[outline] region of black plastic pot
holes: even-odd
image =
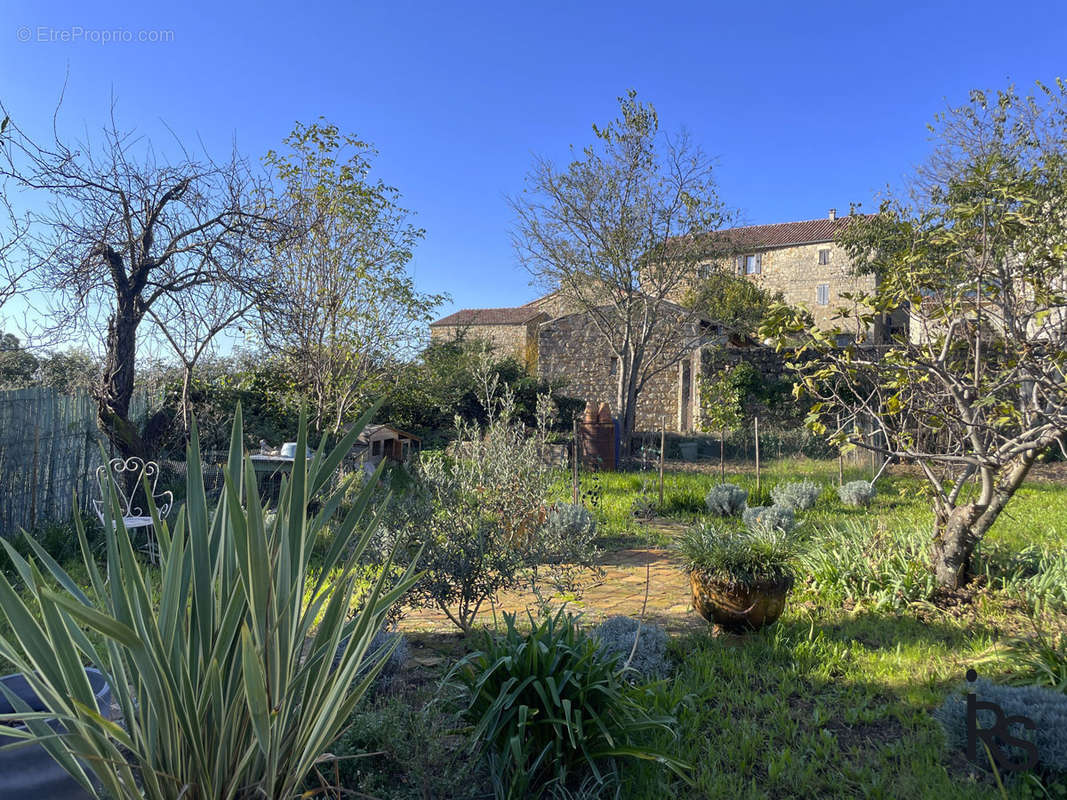
[[[0,798],[9,798],[61,800],[86,800],[92,796],[58,764],[40,744],[27,743],[8,749],[0,749]],[[0,678],[0,682],[28,705],[32,711],[47,711],[46,707],[30,686],[24,675],[18,673]],[[111,689],[103,675],[97,670],[89,668],[86,673],[97,700],[97,708],[107,717],[111,703]],[[24,725],[0,726],[0,747],[22,740],[4,734],[5,727],[25,729]],[[8,714],[17,712],[0,691],[0,713]],[[60,731],[61,725],[56,721],[48,721],[53,728]]]

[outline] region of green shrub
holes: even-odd
[[[855,507],[864,507],[868,506],[875,495],[875,488],[870,482],[862,480],[856,480],[844,484],[837,488],[838,495],[842,503],[848,506]]]
[[[1033,543],[1018,550],[984,540],[977,547],[974,560],[975,573],[983,576],[990,586],[1007,593],[1022,597],[1029,605],[1058,611],[1067,610],[1067,548],[1047,548]]]
[[[411,554],[421,552],[420,565],[425,573],[408,597],[414,605],[439,609],[462,631],[469,632],[482,605],[501,591],[517,588],[525,578],[520,571],[539,555],[537,547],[542,525],[543,508],[551,476],[539,452],[546,430],[543,425],[535,438],[527,436],[525,426],[515,418],[514,399],[506,393],[500,401],[490,396],[490,424],[483,429],[473,422],[456,419],[459,438],[447,456],[420,458],[415,469],[416,483],[403,507],[403,513],[388,526],[388,540],[403,543]]]
[[[746,508],[742,516],[743,523],[751,531],[755,532],[763,530],[778,530],[788,534],[796,527],[796,521],[795,514],[792,508],[775,505]]]
[[[536,623],[530,615],[532,630],[524,635],[517,630],[514,615],[504,614],[506,630],[503,636],[485,635],[482,650],[465,658],[453,671],[470,696],[466,714],[473,727],[474,742],[483,746],[497,798],[535,798],[575,789],[590,778],[600,788],[617,784],[620,758],[656,759],[681,774],[686,767],[671,756],[642,748],[641,737],[654,730],[671,730],[672,718],[651,716],[628,693],[617,668],[616,659],[601,652],[595,640],[582,634],[575,618],[561,611]]]
[[[322,783],[341,790],[341,796],[360,796],[380,798],[384,800],[421,800],[432,797],[468,800],[485,797],[489,782],[484,768],[477,760],[469,758],[461,715],[436,696],[427,698],[410,694],[383,696],[353,714],[344,732],[331,749],[338,761],[324,766]],[[315,787],[321,781],[310,782],[309,790]]]
[[[937,585],[929,566],[929,539],[923,532],[910,528],[889,529],[864,522],[852,520],[829,527],[817,529],[801,557],[801,567],[808,576],[812,588],[830,603],[839,604],[846,601],[867,604],[876,609],[902,609],[914,603],[929,601],[934,595]]]
[[[1067,695],[1041,687],[1032,686],[1018,687],[997,685],[981,678],[972,684],[966,684],[962,690],[949,696],[933,715],[941,724],[950,747],[965,750],[967,746],[967,704],[965,694],[969,691],[975,693],[979,700],[999,704],[1006,717],[1025,716],[1033,720],[1035,727],[1031,730],[1019,725],[1012,726],[1010,735],[1036,744],[1039,767],[1060,772],[1067,772]],[[995,721],[993,713],[979,709],[977,713],[979,728],[989,729]],[[1017,760],[1022,756],[1005,742],[994,737],[1009,758]],[[979,762],[988,768],[988,758],[979,744]]]
[[[684,568],[689,572],[698,572],[712,579],[731,585],[747,585],[764,582],[792,581],[794,574],[794,564],[798,551],[798,544],[790,535],[777,528],[758,528],[750,531],[734,532],[721,530],[711,525],[702,524],[689,527],[675,542],[675,548],[684,559]]]
[[[705,505],[710,512],[722,516],[734,516],[742,512],[749,495],[748,491],[730,483],[714,485],[705,498]]]
[[[806,479],[802,481],[779,485],[770,490],[774,505],[790,508],[796,511],[802,511],[810,509],[814,506],[822,491],[821,486],[813,481]]]
[[[233,423],[224,497],[210,515],[200,468],[198,436],[194,426],[188,454],[188,500],[172,525],[159,519],[154,505],[149,505],[158,537],[160,567],[157,581],[145,574],[125,530],[110,521],[119,515],[118,495],[112,482],[104,527],[107,557],[101,573],[78,519],[76,529],[90,586],[85,591],[33,541],[34,560],[25,560],[3,542],[25,585],[22,596],[0,575],[0,611],[12,630],[0,642],[0,655],[12,663],[69,733],[58,739],[40,718],[24,717],[31,735],[90,792],[92,788],[80,764],[89,764],[111,798],[173,798],[192,792],[204,798],[293,797],[340,731],[381,666],[361,672],[365,654],[389,607],[415,580],[411,567],[392,591],[385,590],[383,577],[364,600],[359,614],[347,615],[359,579],[358,560],[374,532],[368,489],[345,518],[316,578],[308,573],[314,541],[340,505],[343,489],[324,497],[320,513],[311,516],[307,510],[362,429],[365,416],[328,456],[322,447],[309,463],[305,458],[306,418],[301,415],[296,461],[279,497],[275,524],[265,525],[253,465],[243,452],[240,408]],[[121,728],[101,718],[83,668],[86,663],[106,675],[121,715]],[[93,645],[81,626],[107,646]],[[349,641],[335,663],[339,643]]]

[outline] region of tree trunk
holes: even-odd
[[[975,530],[975,525],[985,508],[973,504],[969,504],[952,509],[945,518],[939,515],[935,522],[933,554],[933,567],[936,580],[943,589],[956,590],[964,586],[970,578],[971,557],[978,540]]]
[[[134,390],[134,377],[136,350],[136,331],[142,316],[136,307],[136,298],[126,295],[119,295],[117,307],[108,322],[107,349],[102,391],[99,406],[99,418],[104,431],[123,457],[137,456],[143,458],[148,456],[141,436],[129,420],[129,412]]]
[[[971,578],[971,560],[975,547],[995,522],[999,515],[1026,477],[1041,449],[1036,448],[1025,453],[1006,469],[1005,473],[986,496],[989,501],[985,504],[973,503],[957,507],[946,513],[939,513],[935,522],[934,544],[932,558],[935,577],[941,587],[952,590],[962,588]]]
[[[726,433],[725,429],[720,430],[720,480],[721,484],[725,484],[724,450],[725,437]]]

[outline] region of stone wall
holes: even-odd
[[[618,368],[611,350],[603,336],[586,314],[575,313],[541,324],[538,336],[538,377],[545,380],[565,382],[564,392],[571,397],[608,403],[614,415],[618,413]],[[648,379],[638,399],[635,422],[637,430],[658,430],[664,422],[668,431],[691,430],[696,415],[698,378],[701,367],[699,351],[695,350],[681,362],[669,364]],[[682,410],[683,394],[688,394],[684,414]],[[688,393],[682,383],[683,373],[688,383]]]
[[[773,348],[762,346],[740,347],[729,346],[724,348],[706,348],[702,353],[702,369],[704,374],[712,374],[726,367],[731,367],[743,362],[751,364],[764,381],[769,382],[792,379],[786,367],[786,354],[776,352]]]
[[[461,336],[468,340],[479,340],[487,342],[499,357],[512,357],[531,366],[536,363],[536,348],[538,321],[528,323],[511,325],[500,324],[453,326],[430,326],[431,342],[448,341],[453,340]]]
[[[825,330],[840,324],[831,321],[838,307],[850,305],[840,294],[861,291],[872,291],[875,287],[874,276],[853,276],[850,272],[850,262],[844,249],[835,242],[819,242],[759,250],[761,260],[760,273],[745,276],[772,292],[781,292],[787,304],[805,307],[811,311],[817,325]],[[818,303],[818,288],[821,284],[827,286],[828,303]],[[823,250],[829,251],[828,264],[819,264],[819,253]],[[736,269],[734,259],[719,265],[725,269]],[[855,331],[855,325],[841,325],[843,329]]]

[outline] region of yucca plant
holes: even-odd
[[[291,478],[283,481],[273,521],[265,523],[252,462],[244,454],[240,407],[233,425],[223,496],[209,514],[195,425],[188,450],[187,502],[171,527],[150,508],[160,547],[158,580],[139,563],[120,518],[114,478],[105,520],[106,566],[98,567],[79,522],[77,532],[90,585],[85,591],[31,538],[35,558],[22,559],[7,542],[3,543],[25,585],[26,600],[0,575],[0,609],[11,626],[11,640],[0,638],[0,654],[21,670],[49,712],[7,714],[1,721],[26,723],[25,737],[37,739],[90,793],[99,790],[87,774],[90,769],[107,796],[114,798],[290,798],[299,796],[304,779],[334,740],[390,653],[384,647],[370,668],[360,664],[389,607],[416,579],[411,565],[393,587],[383,586],[388,570],[363,596],[360,612],[348,614],[361,580],[356,566],[377,526],[380,509],[371,508],[372,479],[344,515],[338,513],[347,485],[331,491],[326,484],[375,409],[371,409],[327,455],[324,442],[310,459],[306,457],[307,423],[302,413]],[[83,667],[94,666],[108,678],[120,717],[114,722],[98,712]],[[314,576],[309,573],[309,558],[316,539],[335,515],[342,518]],[[57,738],[44,720],[55,719],[66,731]],[[316,514],[307,511],[312,498],[320,500]]]
[[[641,744],[647,733],[657,730],[673,731],[673,718],[651,716],[636,700],[622,678],[617,656],[603,652],[595,639],[582,634],[576,619],[562,610],[537,622],[530,614],[531,632],[525,635],[517,629],[514,615],[505,613],[506,632],[502,637],[486,634],[483,649],[456,665],[455,674],[470,696],[466,714],[474,727],[472,741],[483,746],[497,798],[532,798],[563,795],[583,784],[603,789],[615,784],[618,759],[632,758],[657,760],[688,781],[688,764]]]

